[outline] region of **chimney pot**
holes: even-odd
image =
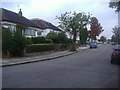
[[[20,8],[19,15],[22,16],[22,12]]]

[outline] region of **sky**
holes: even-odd
[[[55,18],[57,17],[55,16],[60,16],[60,15],[65,13],[66,12],[74,12],[74,11],[78,13],[80,12],[91,13],[93,17],[96,17],[101,24],[104,30],[100,35],[99,37],[103,36],[102,35],[108,38],[109,39],[113,35],[112,30],[113,27],[117,25],[118,25],[118,15],[119,14],[115,13],[115,9],[109,8],[109,0],[28,0],[24,1],[16,0],[8,0],[6,1],[2,1],[2,8],[4,8],[8,10],[10,10],[14,12],[18,13],[20,8],[22,9],[23,16],[29,19],[37,18],[42,19],[46,21],[50,22],[55,25],[58,25],[59,20]]]

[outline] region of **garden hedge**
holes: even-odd
[[[65,50],[69,48],[68,45],[64,44],[33,44],[26,47],[26,53],[32,53],[37,52],[50,51],[56,51]]]

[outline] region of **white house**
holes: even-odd
[[[28,19],[22,16],[21,8],[19,12],[20,13],[16,13],[2,8],[0,8],[0,9],[2,12],[2,27],[7,28],[9,28],[11,32],[12,32],[16,31],[16,27],[18,24],[21,25],[26,26],[26,29],[22,30],[22,34],[26,36],[27,37],[36,37],[37,36],[37,32],[41,31],[40,26],[37,25],[32,22]]]
[[[38,19],[32,19],[31,21],[41,27],[41,31],[38,32],[37,36],[45,36],[50,32],[52,31],[58,33],[62,31],[62,30],[55,26],[51,23],[44,20]]]
[[[64,33],[65,31],[65,33],[67,37],[67,38],[72,39],[73,39],[73,35],[72,32],[70,32],[64,29],[59,26],[57,27],[62,30]]]

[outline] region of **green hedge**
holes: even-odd
[[[27,45],[26,52],[27,53],[39,52],[48,51],[56,51],[65,50],[69,48],[69,46],[65,44],[33,44],[28,46]]]
[[[59,51],[68,49],[68,45],[64,44],[56,44],[55,47],[55,51]]]
[[[47,43],[52,43],[54,42],[50,39],[46,37],[32,37],[31,40],[33,44],[34,44]]]
[[[25,37],[22,35],[21,30],[21,29],[17,27],[16,31],[15,32],[11,32],[10,29],[5,29],[7,28],[2,27],[2,50],[3,56],[13,56],[11,57],[16,56],[24,56],[24,49],[26,45],[25,41]]]
[[[27,46],[26,51],[27,53],[38,52],[46,51],[50,51],[55,49],[55,46],[51,44],[34,44]]]

